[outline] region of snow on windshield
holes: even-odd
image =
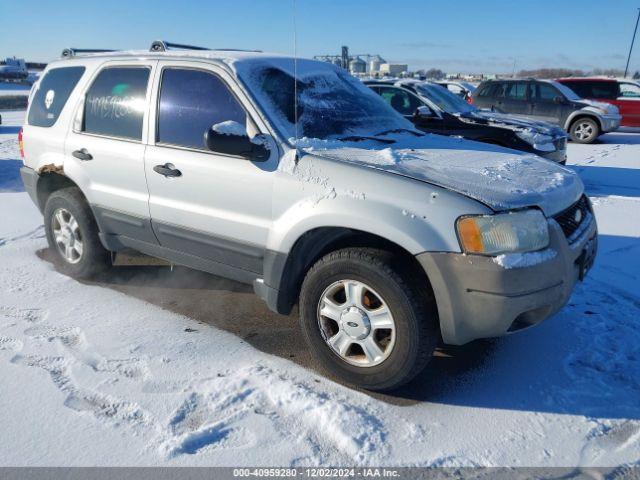
[[[372,135],[383,131],[395,129],[414,129],[413,125],[392,109],[377,95],[359,81],[340,68],[324,62],[300,59],[295,66],[292,58],[270,58],[257,60],[233,62],[233,67],[240,78],[273,122],[283,137],[291,142],[303,137],[320,139],[339,138],[345,136]],[[297,113],[294,100],[297,92],[298,102]],[[298,79],[294,82],[294,74]]]

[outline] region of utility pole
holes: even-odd
[[[630,60],[632,51],[634,44],[639,22],[640,22],[640,8],[638,8],[638,15],[631,44],[625,69],[624,75],[625,79],[627,76]]]

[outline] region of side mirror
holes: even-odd
[[[557,104],[562,104],[566,102],[562,96],[556,96],[555,98],[554,96],[553,102]]]
[[[211,151],[225,154],[241,156],[253,161],[266,161],[269,157],[269,150],[265,144],[257,139],[250,139],[244,126],[237,122],[231,121],[226,121],[214,125],[204,133],[204,145]]]
[[[414,118],[423,119],[432,119],[437,118],[435,114],[429,107],[425,106],[419,106],[414,114]]]

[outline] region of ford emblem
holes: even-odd
[[[578,209],[575,213],[574,216],[574,221],[579,224],[581,222],[583,215],[582,216],[582,211]]]

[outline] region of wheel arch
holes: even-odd
[[[587,118],[595,121],[598,126],[599,130],[602,131],[602,123],[600,119],[597,115],[587,112],[581,111],[577,111],[568,118],[566,122],[565,130],[569,132],[573,124],[577,121],[583,118]]]
[[[39,174],[36,186],[36,196],[39,209],[43,212],[47,200],[51,194],[60,189],[73,187],[77,188],[82,194],[86,202],[86,197],[79,186],[71,179],[62,173],[55,171],[44,172]]]
[[[264,281],[268,291],[265,299],[272,310],[282,314],[289,314],[298,300],[301,285],[308,270],[321,258],[328,253],[345,248],[359,247],[364,248],[376,248],[394,253],[398,256],[398,261],[403,262],[411,274],[432,294],[433,289],[426,273],[414,256],[402,246],[376,234],[356,229],[341,227],[318,227],[306,232],[296,240],[291,250],[286,254],[279,252],[268,251],[265,257]]]

